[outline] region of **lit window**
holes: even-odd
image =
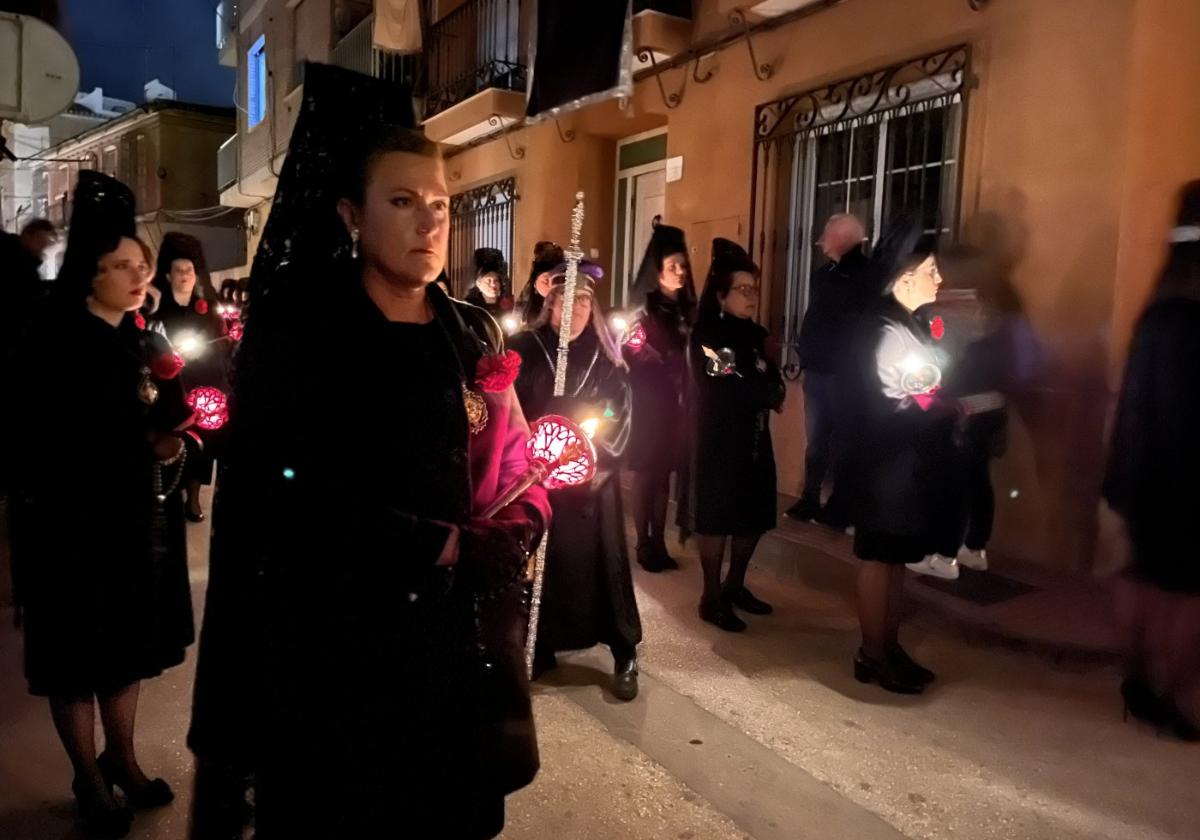
[[[247,63],[247,116],[249,128],[253,128],[265,119],[267,108],[267,72],[265,35],[260,35],[248,52]]]

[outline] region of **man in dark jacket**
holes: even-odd
[[[811,276],[809,302],[799,336],[800,361],[804,371],[803,390],[805,399],[806,441],[805,484],[800,500],[786,512],[789,517],[803,522],[822,518],[821,499],[823,484],[843,433],[850,340],[857,321],[868,301],[864,270],[868,262],[862,249],[866,234],[862,224],[854,215],[839,213],[830,217],[817,244],[830,261]],[[843,526],[849,522],[832,523]]]

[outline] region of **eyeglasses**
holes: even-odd
[[[758,286],[747,284],[740,285],[731,287],[731,292],[736,292],[746,297],[759,297],[761,289]]]

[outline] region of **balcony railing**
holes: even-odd
[[[334,65],[375,77],[406,84],[415,89],[418,79],[419,57],[412,55],[400,56],[378,50],[373,47],[373,15],[369,15],[350,31],[332,50],[330,61]]]
[[[521,0],[469,0],[432,26],[425,47],[427,66],[425,116],[432,116],[488,88],[523,91],[527,83],[526,57],[521,43]]]
[[[217,170],[218,192],[222,192],[236,184],[238,180],[238,173],[237,169],[239,152],[238,135],[235,134],[229,138],[219,147],[217,155]]]

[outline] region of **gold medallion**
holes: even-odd
[[[147,405],[153,405],[157,400],[160,392],[150,376],[149,369],[143,369],[142,373],[142,377],[138,385],[137,391],[139,399]]]
[[[488,421],[488,408],[483,395],[468,389],[464,382],[463,386],[463,399],[470,430],[472,435],[477,435],[486,428]]]

